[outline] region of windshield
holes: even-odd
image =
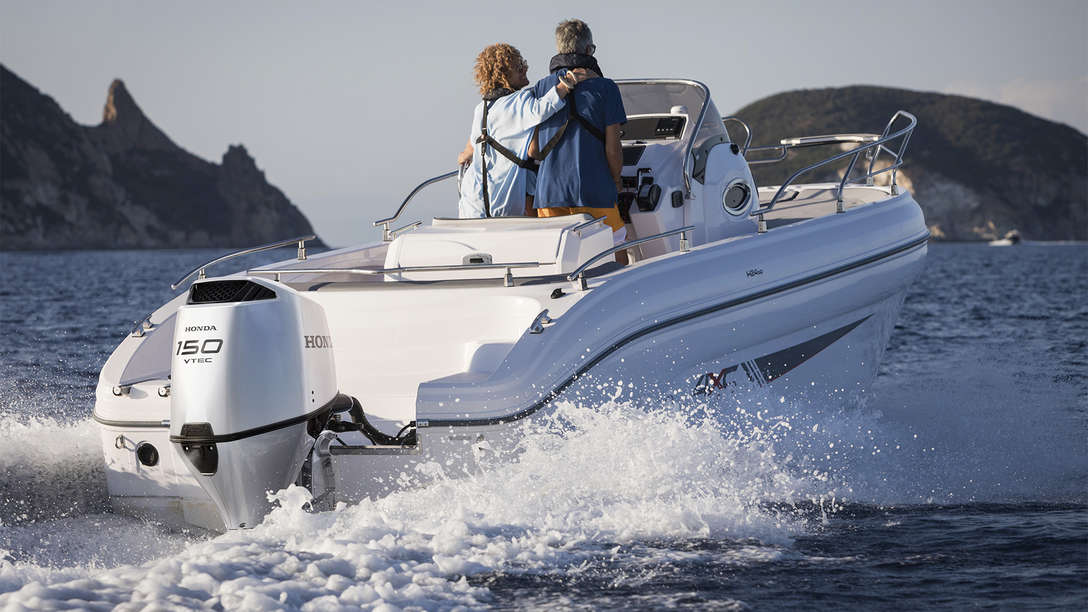
[[[686,106],[693,122],[697,117],[699,112],[706,99],[706,91],[701,87],[690,83],[670,81],[657,82],[637,81],[627,82],[619,81],[618,85],[627,115],[652,114],[668,114],[673,106]]]
[[[713,102],[707,99],[708,93],[704,87],[694,82],[676,81],[617,81],[627,116],[646,114],[669,114],[673,106],[686,106],[690,122],[695,123],[704,104],[708,106],[703,123],[695,139],[694,146],[698,147],[701,143],[714,136],[728,137]]]

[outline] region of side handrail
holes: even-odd
[[[872,150],[877,153],[871,157],[868,173],[856,180],[868,180],[881,173],[893,171],[891,185],[894,194],[897,189],[894,171],[902,165],[902,160],[909,138],[917,124],[916,116],[900,109],[894,115],[880,138],[869,141],[869,135],[832,135],[836,137],[856,136],[865,143],[844,152],[829,157],[798,170],[782,183],[769,203],[765,206],[761,206],[752,211],[749,216],[758,218],[758,230],[761,234],[767,230],[763,215],[772,210],[788,187],[799,177],[815,169],[848,157],[852,158],[838,188],[838,212],[843,212],[843,191],[861,153]],[[876,171],[872,170],[881,151],[895,156],[894,162],[887,167]],[[905,127],[893,133],[888,133],[892,124],[900,117],[906,117],[910,123]],[[905,135],[904,139],[896,152],[882,145]],[[805,143],[808,147],[818,144],[828,144],[845,141],[833,140],[817,143],[816,138],[828,139],[832,137],[815,137]],[[804,139],[783,139],[780,147],[787,149],[798,145],[788,144],[792,141]]]
[[[674,235],[680,233],[680,252],[687,252],[690,248],[687,238],[687,233],[694,230],[695,226],[689,225],[649,236],[625,242],[605,250],[590,258],[567,276],[567,281],[577,282],[579,290],[587,290],[587,286],[584,274],[586,270],[602,259],[619,251],[654,240]]]
[[[421,191],[430,185],[459,175],[461,171],[460,167],[458,170],[451,171],[428,179],[416,186],[407,196],[393,215],[387,218],[381,219],[373,222],[373,227],[383,226],[383,241],[387,242],[391,241],[393,237],[389,229],[389,225],[398,219],[410,201]]]
[[[192,269],[170,286],[173,291],[195,274],[199,274],[199,279],[206,278],[205,269],[213,265],[240,256],[283,247],[297,243],[298,247],[297,256],[298,260],[306,260],[305,242],[317,238],[312,234],[247,248],[232,252],[213,259]]]
[[[402,266],[389,268],[259,268],[246,270],[247,274],[255,275],[264,274],[278,275],[285,274],[326,274],[339,273],[365,275],[378,275],[411,272],[472,270],[537,267],[554,264],[554,262],[533,262],[492,263],[488,264],[453,264],[414,266]]]
[[[554,265],[554,262],[534,262],[486,263],[482,264],[460,264],[417,266],[405,266],[389,268],[260,268],[247,270],[247,274],[256,275],[265,274],[274,276],[275,280],[279,281],[282,274],[331,274],[336,273],[360,275],[379,275],[410,272],[483,270],[492,269],[505,269],[507,286],[512,284],[511,270],[518,268],[540,267],[547,265]],[[654,240],[680,234],[680,250],[685,253],[691,248],[686,234],[696,228],[689,225],[646,237],[628,241],[605,250],[592,257],[567,276],[568,281],[580,280],[581,288],[586,290],[584,272],[595,263],[616,252]],[[584,227],[602,220],[598,218],[580,225]]]
[[[800,148],[838,144],[859,143],[857,144],[872,143],[880,139],[883,135],[879,136],[875,134],[857,133],[851,134],[831,134],[815,136],[795,137],[781,139],[780,144],[792,148]]]
[[[873,170],[877,159],[881,152],[886,152],[891,155],[896,155],[897,161],[901,161],[902,156],[906,149],[910,139],[913,133],[913,129],[917,122],[916,118],[911,114],[902,110],[898,110],[890,119],[881,135],[881,140],[887,137],[893,125],[899,117],[904,116],[912,122],[909,127],[910,129],[900,146],[900,150],[897,154],[881,144],[876,150],[876,154],[871,157],[867,175],[868,178],[876,175]],[[891,185],[896,185],[897,166],[892,172]]]
[[[780,140],[778,145],[766,145],[754,147],[748,147],[747,151],[777,151],[776,157],[753,160],[747,160],[749,165],[760,165],[776,163],[785,159],[791,149],[837,144],[856,143],[870,143],[881,138],[874,134],[832,134],[818,136],[786,138]]]
[[[746,155],[750,147],[752,136],[751,130],[747,123],[740,118],[735,116],[727,116],[721,118],[724,125],[731,121],[738,123],[745,131],[745,141],[743,146],[741,149],[741,154]],[[726,132],[728,133],[728,128],[726,128]]]
[[[776,163],[783,160],[788,156],[789,146],[781,145],[766,145],[747,148],[746,153],[752,152],[777,151],[777,156],[772,158],[756,159],[755,160],[746,158],[747,162],[750,166],[755,165],[760,165]]]
[[[282,274],[331,274],[335,273],[365,275],[380,275],[410,272],[453,271],[504,269],[504,285],[508,287],[513,286],[513,280],[512,269],[554,265],[554,262],[545,263],[535,262],[518,262],[483,264],[460,264],[413,266],[405,266],[390,268],[289,268],[253,269],[247,270],[247,274],[268,274],[273,275],[275,281],[279,282]]]
[[[601,216],[582,223],[568,229],[571,233],[578,233],[581,237],[581,230],[596,224],[605,220],[605,216]]]
[[[397,234],[413,230],[418,227],[422,225],[422,220],[418,220],[413,222],[396,229],[388,231],[391,237],[396,237]]]

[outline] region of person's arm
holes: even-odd
[[[610,92],[607,96],[604,109],[605,139],[605,149],[608,165],[618,192],[622,186],[620,177],[623,165],[621,139],[621,125],[627,121],[626,113],[619,90],[615,83],[610,81]]]
[[[467,143],[464,150],[458,154],[457,162],[459,166],[466,164],[471,162],[473,156],[474,150],[471,138]]]
[[[537,97],[537,92],[543,88],[537,87],[523,89],[514,94],[515,98],[511,107],[513,114],[513,127],[520,130],[527,130],[539,124],[551,116],[565,105],[564,99],[573,89],[572,85],[595,76],[592,72],[571,73],[566,79],[558,79],[556,85],[547,90],[542,96]]]
[[[532,136],[530,141],[530,145],[528,151],[528,155],[533,159],[540,159],[539,154],[538,134],[539,130],[539,126],[534,128]]]
[[[621,175],[623,164],[622,153],[622,149],[620,137],[620,124],[607,125],[605,132],[605,149],[608,165],[614,182],[618,192],[621,188]]]

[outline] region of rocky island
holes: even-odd
[[[86,127],[75,122],[56,102],[0,64],[0,250],[49,249],[243,247],[314,232],[310,223],[277,187],[271,186],[243,145],[230,145],[218,165],[200,158],[179,147],[144,114],[120,80],[112,81],[100,125]]]

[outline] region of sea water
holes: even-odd
[[[1081,245],[994,247],[937,243],[931,246],[926,271],[909,293],[873,389],[858,403],[797,404],[788,398],[760,395],[708,397],[703,403],[662,399],[649,408],[614,400],[588,405],[561,401],[551,418],[527,431],[516,463],[487,464],[469,479],[443,479],[441,465],[428,466],[433,485],[316,514],[302,509],[309,493],[296,487],[279,493],[280,506],[257,528],[220,535],[164,527],[110,513],[98,434],[90,418],[98,369],[135,320],[172,297],[168,282],[216,253],[207,251],[0,253],[0,608],[67,609],[217,608],[222,609],[694,608],[703,609],[995,607],[1024,608],[1084,608],[1088,603],[1088,247]],[[266,254],[239,266],[276,259]]]

